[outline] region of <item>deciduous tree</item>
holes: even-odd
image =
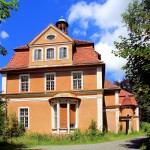
[[[149,0],[145,0],[139,1],[136,0],[132,2],[134,3],[129,4],[127,11],[122,14],[122,17],[126,27],[127,27],[128,31],[128,37],[120,36],[121,40],[121,42],[114,42],[115,45],[118,50],[119,51],[113,51],[113,53],[117,56],[127,59],[127,63],[126,64],[123,68],[126,72],[126,77],[129,81],[129,86],[131,87],[131,91],[135,94],[138,100],[138,102],[142,109],[142,120],[150,122],[150,2]]]
[[[0,25],[3,21],[4,20],[10,17],[11,13],[11,10],[17,10],[19,5],[18,0],[12,0],[8,1],[4,0],[0,0]],[[0,46],[0,55],[6,55],[7,54],[7,50],[1,45]]]

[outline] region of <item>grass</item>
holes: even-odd
[[[72,135],[68,136],[69,135],[50,135],[34,133],[30,134],[26,134],[23,136],[16,138],[9,139],[8,142],[9,144],[23,146],[27,147],[34,146],[55,145],[66,145],[83,144],[87,144],[100,143],[123,139],[132,138],[144,135],[144,133],[142,132],[135,132],[127,135],[122,133],[115,134],[115,133],[97,134],[94,138],[88,135],[86,134],[88,133],[76,133]],[[1,141],[2,143],[2,138]]]
[[[27,133],[20,137],[17,137],[9,138],[6,143],[0,136],[0,148],[2,148],[6,150],[14,149],[22,147],[25,148],[35,146],[54,145],[66,145],[85,144],[90,144],[108,142],[118,140],[133,138],[140,136],[146,135],[150,133],[150,124],[148,123],[142,123],[140,132],[133,132],[127,135],[125,133],[119,132],[118,134],[112,133],[102,133],[97,130],[95,122],[92,122],[89,128],[86,132],[82,132],[81,134],[80,130],[77,130],[73,133],[75,134],[67,135],[50,135],[46,134],[30,133],[32,134]],[[142,144],[141,148],[142,150],[146,150],[148,146],[149,149],[149,141],[150,139],[146,139],[144,143]]]

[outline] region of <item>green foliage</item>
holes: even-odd
[[[4,19],[5,21],[5,19],[10,17],[10,11],[13,10],[17,10],[19,5],[18,0],[14,0],[8,1],[4,0],[0,0],[0,25]]]
[[[3,131],[5,125],[4,124],[6,117],[5,118],[6,114],[5,116],[4,105],[6,104],[0,101],[0,137],[2,135],[2,131]],[[0,98],[0,100],[1,100],[1,99]]]
[[[137,98],[138,102],[141,107],[142,113],[141,112],[142,118],[142,120],[150,122],[150,82],[149,78],[150,74],[150,42],[149,44],[150,36],[150,2],[149,0],[145,0],[139,1],[136,0],[132,2],[134,3],[129,4],[127,11],[124,13],[122,15],[123,20],[128,30],[128,37],[126,37],[120,36],[121,42],[114,42],[115,46],[118,50],[119,51],[113,51],[113,52],[116,56],[121,57],[127,59],[127,63],[126,64],[123,68],[126,72],[126,78],[128,79],[130,88],[132,93],[134,93]]]
[[[75,130],[74,134],[69,137],[69,140],[72,141],[80,141],[82,134],[78,128],[77,130]]]
[[[0,0],[0,25],[3,21],[4,20],[8,18],[10,18],[11,12],[11,10],[17,10],[19,6],[18,0],[10,0],[8,1],[4,0]],[[1,45],[0,46],[0,55],[6,56],[5,55],[7,54],[7,50]]]
[[[24,134],[25,130],[23,126],[19,123],[15,114],[13,113],[11,113],[9,117],[5,120],[4,125],[4,127],[2,132],[2,136],[5,141],[7,141],[9,138],[22,136]]]
[[[114,84],[118,86],[122,89],[128,92],[132,92],[130,87],[129,84],[129,80],[125,78],[121,81],[117,81],[119,80],[114,81]]]

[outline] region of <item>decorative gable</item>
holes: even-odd
[[[73,42],[72,43],[74,42],[68,35],[64,33],[56,27],[53,25],[51,24],[46,28],[39,34],[33,39],[30,41],[28,45],[30,46],[33,45],[50,44],[63,43],[69,42]]]

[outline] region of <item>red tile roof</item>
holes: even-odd
[[[29,51],[27,50],[21,50],[19,51],[15,51],[14,55],[10,61],[7,66],[5,66],[2,70],[16,69],[23,68],[27,68],[29,65]]]
[[[92,48],[94,47],[76,47],[76,50],[73,55],[73,64],[76,64],[74,65],[78,64],[82,64],[95,63],[101,63],[102,61],[98,59],[98,55],[97,52]]]
[[[135,105],[136,107],[137,104],[134,94],[128,92],[122,89],[121,88],[119,95],[119,104],[123,105],[121,106],[131,105]],[[114,89],[118,88],[119,88],[119,87],[115,85],[108,80],[105,80],[104,83],[104,88],[107,89],[113,89],[116,88]]]
[[[120,92],[120,96],[127,96],[125,95],[133,96],[133,94],[128,92],[124,90],[121,90]]]
[[[24,46],[20,46],[16,48],[13,49],[15,50],[21,50],[28,49],[30,48],[26,45],[22,45]]]
[[[120,88],[109,81],[109,80],[105,79],[104,84],[104,88]]]
[[[94,43],[90,41],[82,40],[72,38],[74,41],[76,45],[88,45],[86,44],[94,45]]]

